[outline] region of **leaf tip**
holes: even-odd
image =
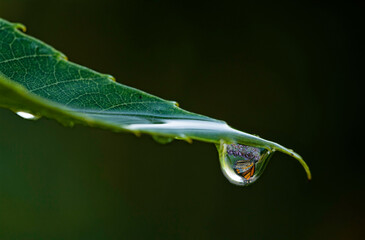
[[[291,154],[289,155],[296,159],[297,159],[304,169],[307,175],[307,179],[310,180],[312,179],[311,171],[310,171],[309,167],[300,155],[292,151],[289,153]]]
[[[272,147],[272,151],[276,151],[277,150],[284,153],[289,155],[294,158],[301,164],[305,171],[307,175],[307,179],[310,180],[312,179],[311,171],[310,171],[309,167],[306,162],[305,162],[301,156],[292,150],[284,147],[278,144],[274,143],[274,146]]]

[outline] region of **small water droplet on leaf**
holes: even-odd
[[[175,139],[171,137],[160,136],[158,135],[154,135],[152,136],[155,141],[161,144],[166,144],[171,142]]]
[[[28,120],[38,120],[40,117],[41,116],[37,116],[30,113],[21,111],[17,111],[16,114],[21,117]]]
[[[267,164],[269,159],[272,155],[272,152],[268,151],[267,149],[249,146],[235,143],[231,144],[227,144],[223,142],[217,146],[219,153],[221,168],[224,174],[228,180],[232,183],[236,185],[242,186],[246,186],[256,181],[260,177],[264,170]]]

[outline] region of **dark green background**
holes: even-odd
[[[360,239],[365,223],[364,217],[363,158],[360,136],[361,88],[357,85],[360,78],[359,36],[363,28],[361,7],[351,2],[324,4],[314,1],[270,3],[259,1],[248,1],[232,4],[225,1],[202,1],[189,3],[185,1],[60,1],[0,0],[0,17],[25,24],[29,34],[43,40],[66,54],[70,60],[102,72],[114,75],[119,82],[180,103],[182,108],[227,121],[233,127],[280,143],[295,150],[304,157],[313,172],[313,181],[307,181],[304,170],[294,159],[279,153],[274,156],[266,171],[258,182],[246,188],[240,188],[229,183],[220,171],[217,153],[213,145],[197,142],[190,144],[179,141],[166,145],[157,144],[147,136],[138,137],[84,127],[65,128],[54,121],[43,119],[35,122],[23,120],[8,110],[0,109],[0,239]]]

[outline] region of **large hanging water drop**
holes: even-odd
[[[268,151],[267,149],[243,145],[235,143],[231,144],[227,144],[223,142],[217,147],[219,150],[219,155],[221,167],[222,170],[227,179],[232,183],[236,185],[242,186],[246,186],[256,181],[260,176],[263,172],[267,164],[269,159],[272,155],[272,152]]]

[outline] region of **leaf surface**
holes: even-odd
[[[107,129],[114,131],[125,131],[137,134],[144,133],[149,134],[161,142],[171,139],[182,139],[188,141],[193,139],[217,144],[223,141],[227,143],[237,142],[251,146],[264,148],[273,151],[277,150],[288,154],[298,159],[305,169],[310,178],[309,169],[300,156],[292,151],[276,143],[231,128],[223,121],[186,111],[178,107],[176,102],[168,101],[139,90],[118,83],[109,75],[103,74],[68,61],[65,55],[46,44],[25,34],[21,30],[25,30],[24,25],[11,23],[0,19],[0,106],[17,112],[22,111],[56,120],[65,125],[70,126],[80,124]]]

